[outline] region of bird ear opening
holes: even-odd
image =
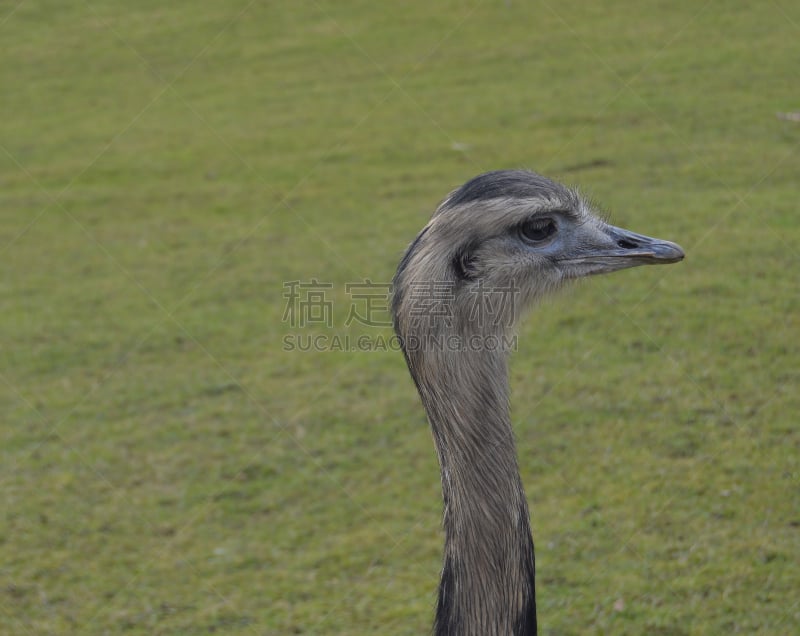
[[[453,267],[459,280],[469,281],[474,280],[477,276],[477,259],[474,246],[470,245],[462,248],[456,253],[453,259]]]

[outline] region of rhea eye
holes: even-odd
[[[551,237],[556,231],[556,225],[552,219],[543,218],[545,219],[530,219],[521,225],[519,230],[522,238],[530,242],[541,242]]]

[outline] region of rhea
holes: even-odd
[[[646,264],[675,263],[685,256],[680,246],[609,225],[577,191],[529,171],[505,170],[478,175],[450,194],[409,246],[393,279],[392,318],[406,361],[428,417],[440,465],[443,500],[444,555],[434,625],[435,636],[520,636],[537,634],[534,548],[527,504],[518,467],[509,410],[507,356],[518,319],[534,302],[572,280]]]

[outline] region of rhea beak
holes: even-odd
[[[604,230],[616,246],[611,250],[606,252],[607,256],[629,260],[634,260],[636,265],[643,264],[666,264],[680,261],[685,257],[684,252],[680,246],[672,242],[634,233],[624,229],[608,225]]]
[[[604,224],[593,232],[591,236],[584,237],[580,247],[576,248],[575,255],[561,261],[566,276],[570,278],[607,273],[636,266],[650,264],[666,264],[681,261],[685,255],[683,249],[678,245],[672,242],[635,233],[622,228]]]

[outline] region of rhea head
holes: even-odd
[[[566,281],[642,265],[672,263],[683,259],[685,253],[674,243],[645,236],[608,224],[577,191],[535,173],[521,170],[501,170],[479,175],[451,193],[439,206],[431,219],[408,248],[395,277],[393,309],[397,331],[402,338],[412,326],[411,287],[434,282],[453,289],[447,328],[463,333],[474,331],[474,292],[478,286],[490,290],[514,288],[518,302],[509,303],[504,310],[515,312],[512,316],[496,317],[495,325],[514,325],[522,310],[544,295],[561,287]],[[444,325],[444,321],[428,323],[434,329]],[[413,329],[419,329],[423,324],[414,320]]]

